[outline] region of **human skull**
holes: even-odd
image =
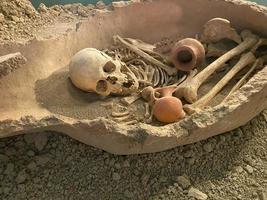
[[[78,88],[84,91],[90,92],[94,92],[103,96],[107,96],[111,94],[124,95],[130,94],[138,90],[139,85],[137,80],[135,76],[131,74],[131,73],[123,62],[113,59],[106,54],[96,49],[92,48],[87,48],[80,51],[73,56],[70,62],[69,67],[69,72],[70,78],[73,84]]]

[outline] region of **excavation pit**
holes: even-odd
[[[155,121],[151,124],[142,123],[142,119],[145,114],[144,100],[140,99],[129,106],[129,112],[134,114],[138,123],[133,125],[124,125],[113,120],[111,116],[113,111],[112,105],[117,106],[118,112],[126,111],[119,106],[121,98],[112,96],[105,98],[95,94],[81,91],[74,86],[69,79],[68,65],[73,55],[82,49],[90,47],[100,49],[108,49],[113,43],[113,35],[119,35],[124,38],[135,38],[151,44],[155,44],[167,38],[174,41],[187,37],[194,37],[201,32],[204,24],[209,20],[215,17],[227,18],[239,32],[244,29],[249,29],[254,33],[260,34],[262,37],[267,35],[267,26],[266,28],[267,13],[265,9],[255,5],[241,1],[221,1],[199,0],[193,3],[183,0],[157,0],[150,2],[132,3],[123,7],[108,11],[98,11],[92,16],[77,23],[68,24],[48,30],[45,36],[40,35],[35,39],[23,44],[0,45],[0,56],[20,51],[27,60],[26,64],[18,68],[0,79],[0,89],[2,97],[0,101],[0,138],[40,131],[50,130],[63,133],[86,144],[94,146],[115,154],[128,154],[149,153],[163,151],[180,145],[192,143],[220,134],[238,127],[248,122],[267,106],[267,68],[265,67],[253,74],[249,81],[235,93],[224,104],[219,104],[237,81],[235,79],[214,98],[209,107],[191,115],[178,122],[166,125]],[[214,84],[220,80],[227,71],[222,71],[211,77],[200,89],[199,95],[201,96],[208,92]]]

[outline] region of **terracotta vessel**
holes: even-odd
[[[178,69],[176,70],[186,71],[190,71],[195,68],[201,66],[205,58],[205,50],[203,46],[198,40],[191,38],[186,38],[176,43],[172,50],[171,56],[171,60],[176,68]]]
[[[183,110],[183,106],[181,101],[177,98],[172,96],[172,94],[175,90],[177,86],[167,86],[169,87],[159,88],[154,90],[154,94],[156,93],[160,96],[158,97],[153,97],[155,98],[153,108],[153,114],[156,118],[159,121],[165,123],[171,123],[176,122],[180,120],[185,117],[185,113]]]

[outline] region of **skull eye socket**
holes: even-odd
[[[104,80],[100,80],[97,82],[96,91],[99,93],[105,93],[108,89],[108,83]]]
[[[103,68],[104,72],[109,73],[114,72],[116,70],[116,66],[113,62],[109,61],[103,66]]]

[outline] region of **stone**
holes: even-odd
[[[33,161],[31,162],[27,165],[27,168],[32,171],[36,170],[37,166],[35,162]]]
[[[120,180],[120,178],[121,178],[119,174],[115,172],[114,174],[113,172],[112,179],[116,181]]]
[[[15,180],[16,180],[17,183],[20,184],[26,181],[27,177],[27,175],[25,171],[26,170],[21,170],[23,171],[20,171]]]
[[[97,9],[101,9],[101,10],[106,8],[106,6],[104,2],[103,1],[99,1],[96,3],[96,7]]]
[[[15,167],[13,163],[8,163],[4,172],[4,174],[8,176],[8,177],[12,177],[11,178],[15,176]]]
[[[28,134],[24,135],[24,140],[28,145],[34,143],[34,134]]]
[[[267,200],[267,187],[266,190],[259,193],[259,199],[262,200]]]
[[[178,176],[177,178],[177,182],[182,189],[188,189],[191,185],[190,181],[187,177],[183,176]]]
[[[5,20],[5,18],[3,14],[1,12],[0,15],[0,23],[4,22]]]
[[[12,21],[17,22],[21,21],[20,20],[20,18],[16,16],[11,16]]]
[[[191,187],[188,192],[188,196],[191,197],[192,197],[198,200],[206,200],[208,197],[206,194],[197,189],[193,187]]]
[[[117,8],[121,8],[126,6],[130,4],[130,2],[122,1],[114,1],[116,2],[112,2],[111,5],[113,9]]]
[[[238,173],[242,173],[243,172],[243,168],[240,166],[238,166],[234,168],[234,171]]]
[[[46,155],[39,155],[41,156],[37,156],[35,159],[37,165],[44,166],[50,161],[50,156]]]
[[[11,147],[7,148],[5,151],[5,155],[9,156],[13,156],[16,155],[17,152],[15,148]]]
[[[245,170],[250,174],[252,174],[254,170],[250,165],[246,165]]]
[[[28,152],[26,153],[29,157],[33,157],[35,154],[35,152],[31,150],[28,150],[30,151],[26,151]]]
[[[203,147],[203,148],[207,153],[211,153],[213,150],[213,145],[210,143],[205,143]]]
[[[3,163],[9,160],[8,156],[1,154],[0,155],[0,163]]]
[[[38,8],[38,11],[41,13],[45,13],[49,10],[48,9],[45,4],[41,3]]]
[[[40,151],[42,151],[46,145],[48,140],[47,135],[44,133],[38,133],[40,134],[36,134],[34,138],[34,143],[36,148]]]

